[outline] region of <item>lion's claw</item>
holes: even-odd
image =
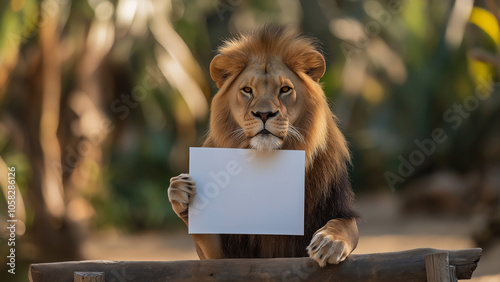
[[[187,218],[188,214],[188,207],[190,202],[196,194],[196,184],[188,174],[181,174],[178,176],[170,179],[170,186],[167,191],[169,199],[172,205],[173,210],[179,217],[183,218]]]
[[[350,252],[347,245],[344,241],[335,239],[333,235],[327,234],[324,230],[316,234],[311,241],[310,245],[307,247],[307,251],[310,257],[311,258],[318,262],[321,267],[325,267],[326,263],[333,264],[338,264],[346,259]]]

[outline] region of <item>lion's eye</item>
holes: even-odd
[[[242,91],[247,94],[252,94],[252,88],[250,87],[245,87],[241,89],[243,90]]]
[[[290,91],[291,89],[291,87],[287,86],[283,86],[282,88],[281,86],[280,92],[282,93],[286,93]]]

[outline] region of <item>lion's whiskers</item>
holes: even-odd
[[[288,128],[288,132],[287,137],[288,138],[293,141],[297,141],[299,143],[305,143],[305,140],[303,136],[296,127],[290,124],[289,124]]]
[[[240,139],[244,139],[245,137],[245,133],[243,129],[241,128],[239,128],[235,130],[230,133],[229,135],[232,139],[236,140]]]

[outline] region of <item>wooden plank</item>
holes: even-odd
[[[456,267],[452,265],[449,266],[450,277],[450,281],[453,282],[457,282],[458,280],[457,276],[456,275]]]
[[[431,254],[425,256],[426,273],[427,281],[430,282],[434,282],[451,281],[450,275],[450,271],[449,258],[448,252],[441,253]]]
[[[86,261],[37,264],[31,264],[29,273],[30,281],[36,282],[55,281],[73,281],[73,271],[104,271],[107,281],[235,281],[281,281],[286,280],[311,281],[426,281],[425,255],[445,252],[449,252],[449,264],[455,266],[458,279],[470,279],[476,267],[481,255],[481,248],[451,251],[447,251],[432,249],[417,249],[399,252],[351,255],[345,261],[338,265],[329,265],[321,269],[316,262],[308,258],[243,259],[230,259],[187,261],[157,262]]]
[[[105,282],[105,273],[103,272],[83,272],[75,271],[74,274],[74,282]]]

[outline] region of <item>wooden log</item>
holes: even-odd
[[[74,282],[105,282],[105,273],[103,272],[83,272],[75,271],[74,274]]]
[[[426,274],[428,282],[438,282],[447,281],[447,282],[451,281],[450,273],[449,256],[448,252],[441,253],[431,254],[425,256]]]
[[[470,279],[476,267],[481,255],[481,248],[463,250],[447,251],[432,249],[417,249],[399,252],[351,255],[345,261],[338,265],[329,265],[323,268],[319,267],[316,262],[308,258],[245,259],[228,259],[189,261],[155,262],[88,261],[35,264],[30,265],[29,280],[35,282],[56,281],[73,281],[73,271],[104,271],[107,281],[233,281],[281,281],[285,280],[302,281],[426,281],[425,255],[445,252],[449,252],[449,264],[455,266],[456,274],[459,279]]]
[[[456,275],[456,267],[452,265],[449,266],[450,280],[452,282],[457,282],[458,280],[457,276]]]

